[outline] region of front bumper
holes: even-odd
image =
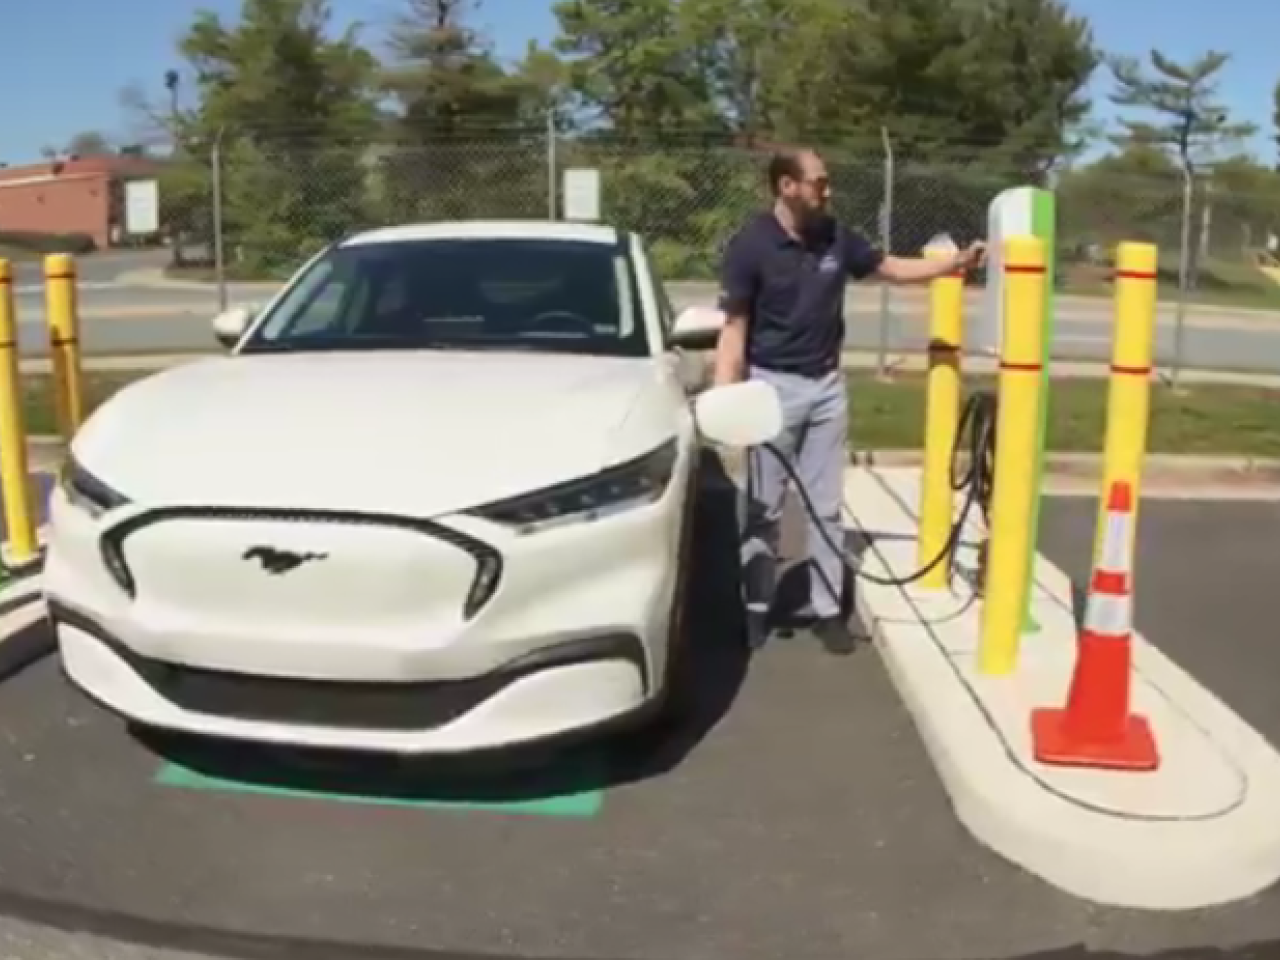
[[[395,523],[347,522],[350,518],[185,511],[141,511],[101,524],[54,492],[45,585],[65,673],[91,698],[138,723],[192,733],[294,745],[414,753],[469,751],[538,741],[615,722],[648,707],[661,696],[687,487],[677,484],[656,504],[596,521],[523,537],[481,521],[455,519],[408,532]],[[351,561],[305,564],[285,575],[274,575],[242,557],[250,544],[270,544]],[[487,556],[500,564],[499,576],[484,602],[467,609]]]

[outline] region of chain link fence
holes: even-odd
[[[421,220],[496,218],[558,218],[563,214],[562,175],[570,168],[592,168],[601,174],[601,219],[644,235],[661,275],[668,283],[713,282],[722,247],[737,226],[766,202],[764,172],[768,150],[665,134],[660,142],[644,143],[607,137],[557,134],[548,126],[454,133],[424,145],[398,143],[346,144],[278,136],[241,136],[230,130],[200,151],[177,152],[161,183],[162,211],[179,262],[213,268],[219,283],[283,278],[308,254],[355,230]],[[1064,294],[1106,294],[1115,244],[1125,240],[1151,241],[1160,247],[1163,297],[1180,303],[1200,299],[1233,306],[1280,310],[1280,273],[1273,281],[1266,271],[1278,267],[1276,234],[1280,232],[1280,190],[1162,174],[1138,177],[1108,173],[1102,166],[1086,166],[1047,178],[1058,199],[1058,281]],[[835,212],[895,253],[912,254],[943,230],[962,243],[986,235],[988,205],[1001,190],[1030,182],[1026,175],[972,149],[928,159],[897,159],[887,133],[881,142],[858,150],[819,147],[835,184]],[[880,292],[881,358],[895,317],[894,298],[910,294],[886,289]]]

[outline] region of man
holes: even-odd
[[[784,431],[772,444],[789,459],[821,518],[817,525],[808,517],[809,603],[802,613],[825,648],[836,654],[851,654],[857,643],[841,613],[844,555],[827,544],[844,544],[841,517],[848,417],[846,388],[840,362],[845,332],[843,310],[847,279],[877,278],[894,283],[924,283],[980,263],[984,247],[979,242],[947,259],[907,259],[886,255],[826,213],[832,192],[823,160],[812,150],[785,150],[771,157],[767,177],[774,200],[771,209],[755,215],[731,240],[723,257],[720,306],[727,317],[716,350],[714,380],[720,386],[749,377],[765,380],[777,389],[784,411]],[[750,451],[741,561],[749,642],[754,649],[766,640],[777,577],[778,528],[788,476],[771,452],[758,449]]]

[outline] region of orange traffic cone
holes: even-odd
[[[1116,481],[1109,491],[1106,528],[1101,556],[1092,577],[1075,668],[1065,709],[1037,709],[1031,717],[1034,757],[1041,763],[1139,771],[1154,770],[1159,766],[1159,752],[1148,720],[1130,712],[1132,608],[1130,565],[1134,522],[1131,484]]]

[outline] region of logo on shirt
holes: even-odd
[[[838,267],[838,259],[832,254],[827,254],[821,260],[819,264],[819,271],[822,273],[830,273],[836,271]]]

